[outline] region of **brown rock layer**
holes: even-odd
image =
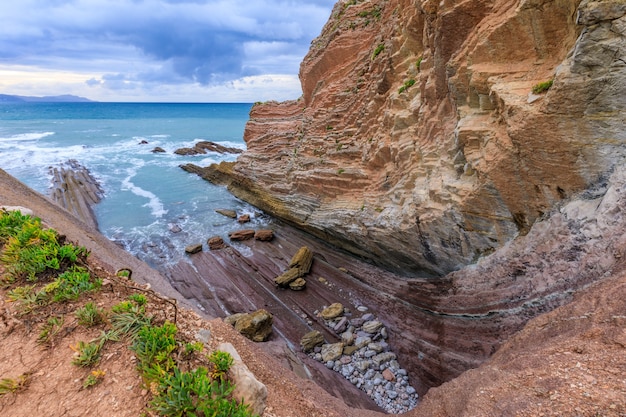
[[[229,187],[234,194],[327,240],[403,273],[442,275],[471,263],[523,233],[558,202],[604,179],[626,154],[625,141],[625,30],[619,1],[580,1],[474,0],[459,2],[382,0],[363,2],[338,2],[320,37],[315,40],[300,69],[304,96],[298,101],[254,105],[245,133],[247,150],[232,167],[224,163],[220,168],[233,177]],[[530,93],[533,85],[554,78],[553,87],[538,97]]]

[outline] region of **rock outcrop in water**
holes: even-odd
[[[320,37],[315,40],[300,69],[304,96],[299,100],[280,103],[272,102],[254,106],[245,133],[247,150],[233,166],[224,163],[220,168],[235,179],[230,183],[231,192],[274,214],[348,250],[404,273],[443,275],[473,262],[524,233],[559,202],[605,179],[625,157],[626,45],[623,1],[600,1],[472,0],[460,2],[381,0],[338,2]],[[552,87],[541,95],[532,94],[533,85],[553,79]]]

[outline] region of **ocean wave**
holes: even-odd
[[[32,132],[28,133],[17,134],[7,137],[0,137],[0,141],[32,141],[41,139],[45,137],[50,136],[55,134],[55,132]]]
[[[163,216],[168,212],[161,201],[156,195],[151,192],[144,189],[134,184],[131,180],[134,175],[130,175],[122,181],[122,190],[126,190],[130,191],[134,194],[141,197],[147,198],[149,202],[141,206],[150,208],[152,216],[159,218]]]

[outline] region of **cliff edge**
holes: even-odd
[[[623,164],[626,114],[626,52],[624,3],[617,0],[596,1],[476,0],[458,1],[338,1],[321,35],[314,42],[299,71],[304,93],[300,100],[280,103],[272,102],[254,105],[245,133],[247,150],[232,167],[222,166],[233,178],[230,191],[254,204],[352,252],[407,275],[443,275],[476,261],[524,233],[562,200],[605,180],[615,167]],[[543,84],[548,90],[534,94],[533,87]]]

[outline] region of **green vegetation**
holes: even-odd
[[[97,308],[92,302],[88,302],[84,307],[80,308],[75,311],[75,315],[77,319],[79,324],[87,327],[91,327],[99,324],[103,322],[104,318],[104,310]]]
[[[553,83],[553,80],[547,80],[549,81],[542,82],[537,84],[532,87],[532,92],[535,94],[540,94],[548,90],[552,87]]]
[[[372,55],[372,60],[374,59],[385,49],[385,45],[383,43],[379,43],[381,44],[378,44],[374,51]]]
[[[340,169],[339,168],[337,172],[338,174],[339,175],[340,175],[345,172],[345,169],[341,168]]]
[[[226,375],[234,360],[227,352],[213,352],[209,357],[198,355],[193,361],[210,365],[211,373],[205,365],[189,371],[179,370],[179,361],[203,350],[204,344],[197,342],[184,344],[176,339],[176,324],[166,321],[160,326],[152,325],[153,317],[146,312],[148,300],[145,294],[135,293],[112,307],[110,313],[90,302],[72,311],[79,324],[88,327],[104,323],[109,329],[90,341],[79,341],[71,347],[75,352],[71,364],[87,368],[97,364],[107,343],[127,340],[137,359],[137,366],[146,385],[154,395],[150,409],[162,416],[250,417],[251,413],[246,405],[230,397],[234,387]],[[0,216],[0,244],[2,248],[0,259],[5,265],[5,272],[0,278],[5,287],[8,300],[19,303],[24,314],[31,313],[37,307],[77,300],[83,293],[98,290],[102,284],[101,279],[91,277],[86,261],[87,249],[65,243],[55,230],[43,228],[40,219],[14,212],[1,211]],[[56,336],[73,329],[64,325],[64,316],[52,316],[42,323],[38,337],[39,343],[51,343]],[[0,395],[19,391],[28,384],[28,374],[0,380]],[[83,389],[94,387],[104,379],[105,372],[99,369],[91,371],[82,382]],[[184,352],[179,351],[179,346],[184,346]],[[73,306],[68,303],[64,310]]]
[[[373,18],[377,20],[378,22],[381,18],[382,10],[380,6],[375,6],[375,7],[369,10],[360,12],[357,16],[364,18]]]
[[[414,79],[410,79],[406,81],[405,81],[403,85],[399,88],[398,93],[400,94],[402,93],[415,84],[416,81]]]
[[[23,374],[15,378],[4,378],[0,379],[0,396],[10,393],[13,393],[21,390],[25,388],[29,381],[29,374]]]
[[[420,72],[421,66],[422,60],[423,62],[423,57],[419,57],[415,65],[418,72]]]

